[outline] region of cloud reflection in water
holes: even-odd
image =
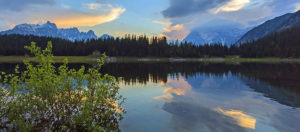
[[[292,110],[287,106],[285,106],[265,96],[253,89],[249,83],[240,77],[229,74],[225,76],[210,76],[203,74],[201,74],[191,78],[178,77],[177,79],[171,79],[169,78],[167,82],[161,84],[164,89],[163,91],[163,95],[154,97],[154,99],[158,99],[163,101],[162,110],[172,115],[168,126],[174,131],[229,131],[233,132],[250,131],[279,131],[298,132],[298,127],[296,122],[300,120],[299,116],[295,116],[299,112]],[[271,86],[266,87],[256,80],[255,84],[259,85],[261,90],[267,88],[273,91],[277,89]],[[296,113],[291,113],[290,111],[294,111]]]
[[[177,79],[168,79],[167,83],[163,84],[166,88],[163,95],[161,96],[154,97],[154,99],[162,99],[166,102],[163,106],[163,110],[173,115],[170,125],[174,130],[179,131],[196,131],[200,130],[217,131],[245,131],[248,129],[256,129],[256,119],[246,114],[240,110],[225,110],[219,107],[218,108],[216,103],[214,108],[206,107],[198,103],[192,102],[187,101],[187,97],[193,100],[201,101],[201,99],[196,97],[197,95],[192,89],[192,87],[186,79],[181,77]],[[199,87],[209,87],[204,85],[205,80]],[[218,87],[222,87],[219,84]],[[215,82],[216,80],[212,81]],[[211,85],[208,86],[211,87]]]
[[[255,129],[256,123],[256,119],[246,114],[242,111],[236,110],[224,110],[221,108],[217,108],[217,111],[223,114],[232,118],[237,121],[238,125],[242,127],[253,129]]]

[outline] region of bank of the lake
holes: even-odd
[[[248,62],[255,63],[300,63],[300,58],[275,58],[277,57],[271,58],[241,58],[238,56],[228,56],[226,57],[215,57],[195,58],[171,58],[151,57],[107,57],[106,61],[107,63],[122,62],[130,63],[131,62],[200,62],[219,63],[244,63]],[[66,58],[67,58],[69,63],[94,63],[100,58],[96,56],[55,56],[54,59],[56,63],[63,63]],[[0,56],[0,63],[19,63],[24,61],[25,60],[36,62],[37,58],[36,57],[16,56]]]

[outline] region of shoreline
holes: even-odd
[[[163,57],[107,57],[106,59],[106,63],[123,63],[142,62],[198,62],[219,63],[234,63],[232,64],[239,63],[300,63],[300,58],[278,58],[274,57],[266,58],[241,58],[237,56],[229,56],[225,57],[218,57],[196,58],[189,58],[169,57],[171,58]],[[99,58],[100,57],[92,56],[54,56],[54,61],[57,63],[63,63],[65,58],[69,59],[68,60],[68,63],[96,63]],[[25,60],[27,60],[33,62],[37,62],[37,58],[33,57],[17,56],[0,56],[0,63],[21,63]]]

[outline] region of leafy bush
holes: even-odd
[[[98,67],[87,69],[83,66],[78,70],[68,68],[66,59],[64,64],[57,68],[53,64],[52,45],[50,41],[44,51],[33,42],[32,41],[31,46],[24,47],[37,57],[40,62],[36,65],[24,60],[27,69],[24,72],[20,73],[17,66],[14,74],[9,74],[1,73],[0,78],[0,129],[11,131],[96,131],[119,131],[119,127],[118,122],[123,118],[122,116],[125,111],[121,106],[125,99],[119,94],[118,79],[107,74],[103,75],[98,72],[104,63],[105,53],[98,62]]]

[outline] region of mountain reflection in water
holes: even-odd
[[[238,65],[218,63],[207,64],[194,62],[188,63],[109,63],[104,65],[102,69],[102,73],[107,73],[119,77],[123,77],[121,84],[121,93],[126,99],[125,106],[127,113],[121,124],[122,131],[175,131],[179,132],[186,131],[223,131],[227,132],[258,131],[298,132],[300,128],[299,124],[300,118],[300,64],[284,63],[275,64],[253,63],[243,63]],[[13,72],[15,64],[0,64],[0,71]],[[93,65],[85,64],[70,64],[69,66],[73,68],[78,68],[82,65],[89,67]],[[21,69],[25,66],[20,65]]]

